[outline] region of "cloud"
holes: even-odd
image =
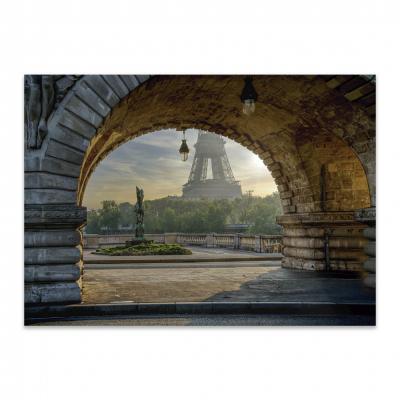
[[[102,200],[113,199],[119,202],[127,201],[135,202],[135,185],[143,187],[146,199],[160,198],[169,195],[181,195],[182,185],[187,182],[195,152],[194,145],[197,140],[197,130],[186,130],[186,137],[190,150],[188,162],[181,162],[178,151],[182,138],[182,132],[170,130],[156,132],[144,135],[124,144],[106,157],[95,170],[90,179],[84,195],[84,205],[90,208],[98,208]],[[253,189],[255,195],[268,195],[277,189],[270,173],[257,156],[239,144],[224,137],[226,143],[225,147],[235,178],[241,182],[243,192]]]

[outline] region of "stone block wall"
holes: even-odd
[[[374,206],[370,208],[357,210],[355,214],[355,218],[366,226],[363,231],[363,235],[365,239],[364,251],[366,258],[363,264],[363,268],[365,272],[365,276],[364,281],[367,286],[372,288],[376,288],[376,210]]]
[[[24,270],[25,280],[25,304],[64,303],[72,303],[81,302],[82,242],[80,228],[86,220],[86,209],[71,205],[25,205],[25,266]]]
[[[367,178],[362,165],[354,151],[339,138],[331,135],[317,133],[312,130],[302,130],[296,134],[297,147],[305,170],[308,178],[315,202],[315,211],[341,211],[354,210],[360,208],[369,207],[371,203]],[[323,189],[324,194],[320,193]]]
[[[324,271],[361,271],[366,257],[363,250],[366,243],[363,233],[364,226],[360,224],[355,220],[352,212],[338,214],[334,213],[323,213],[301,214],[279,217],[278,221],[283,227],[283,255],[282,266],[288,268]]]

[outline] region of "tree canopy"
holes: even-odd
[[[222,199],[218,200],[189,200],[181,198],[169,197],[153,200],[144,201],[145,213],[144,223],[146,233],[164,233],[168,232],[201,233],[207,232],[222,233],[226,231],[226,224],[249,224],[248,233],[255,234],[281,234],[281,227],[276,224],[276,216],[283,214],[278,192],[271,195],[264,197],[259,197],[247,195],[233,200]],[[122,227],[134,227],[135,219],[134,205],[127,202],[118,204],[112,200],[102,201],[102,208],[88,212],[87,233],[97,233],[116,232]]]

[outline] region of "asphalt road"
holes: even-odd
[[[243,315],[239,314],[225,315],[186,315],[159,315],[127,317],[120,317],[81,319],[67,320],[33,324],[36,326],[362,326],[375,325],[375,317],[362,315],[322,316],[316,315],[312,316],[292,315],[271,315],[259,314]]]

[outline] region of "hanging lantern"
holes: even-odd
[[[258,96],[258,95],[253,85],[251,76],[250,78],[248,75],[245,79],[245,83],[240,97],[243,104],[243,113],[247,115],[251,115],[255,110],[255,106]]]
[[[187,144],[185,136],[185,132],[183,132],[183,137],[182,142],[180,147],[179,152],[181,156],[182,161],[187,161],[189,152],[189,148]]]

